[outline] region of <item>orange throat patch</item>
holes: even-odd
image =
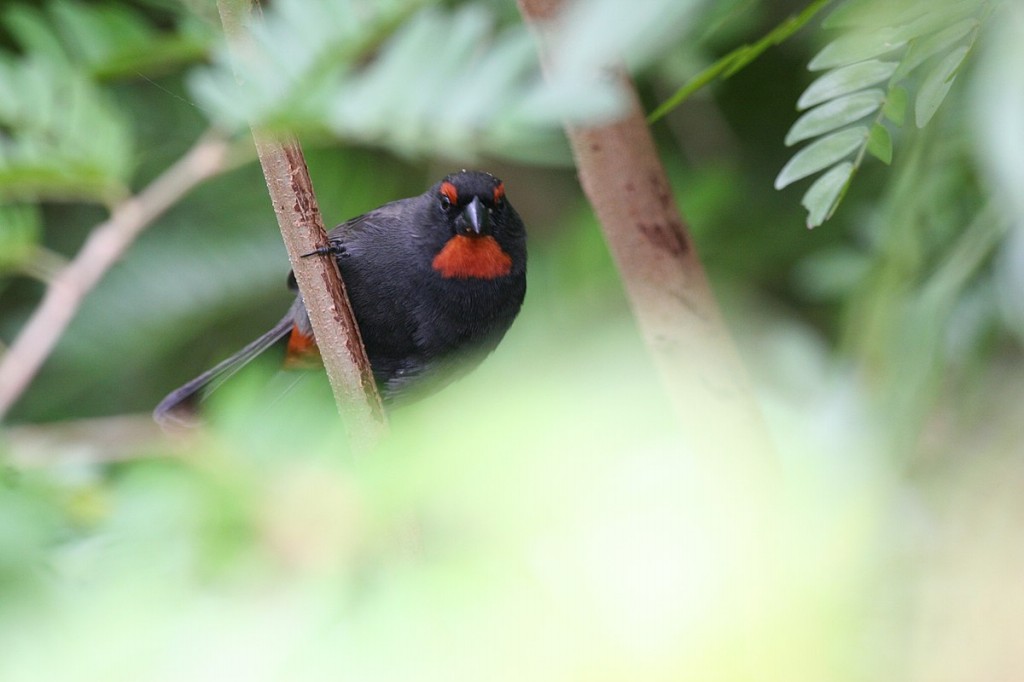
[[[492,236],[472,237],[457,235],[450,239],[433,260],[432,267],[445,279],[468,279],[472,278],[491,279],[508,275],[512,267],[512,258],[502,250],[497,241]]]

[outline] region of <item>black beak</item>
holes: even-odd
[[[460,215],[456,218],[455,225],[458,234],[473,236],[478,236],[490,234],[490,218],[489,211],[482,203],[478,197],[474,197],[471,203],[467,205]]]

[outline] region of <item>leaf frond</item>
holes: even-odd
[[[808,227],[815,227],[832,215],[867,153],[889,165],[893,157],[893,130],[903,127],[912,101],[915,126],[925,127],[944,101],[975,42],[980,27],[990,10],[989,0],[953,0],[934,2],[919,0],[849,0],[843,3],[822,23],[827,28],[842,29],[844,33],[829,43],[809,62],[808,69],[825,71],[798,98],[798,110],[814,107],[795,122],[785,138],[786,145],[810,139],[809,146],[801,150],[783,168],[776,181],[776,189],[820,171],[825,173],[804,196],[803,203],[808,210]],[[837,140],[851,142],[838,154]],[[866,132],[855,145],[853,130]],[[856,127],[837,133],[833,131],[851,125]]]

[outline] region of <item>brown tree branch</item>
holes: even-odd
[[[591,127],[566,126],[581,184],[598,217],[611,252],[619,270],[638,325],[687,434],[696,448],[714,455],[733,455],[770,463],[773,459],[771,442],[745,370],[720,313],[694,245],[678,209],[631,80],[619,67],[609,71],[620,74],[626,99],[625,113],[613,123]],[[553,18],[560,8],[561,0],[519,0],[520,9],[527,21],[539,25],[543,51],[558,47],[544,44],[543,22]]]
[[[296,280],[303,298],[339,411],[343,416],[353,450],[364,452],[372,448],[386,430],[386,418],[356,322],[335,261],[331,255],[307,259],[302,256],[327,246],[328,242],[321,215],[301,148],[296,139],[289,137],[275,137],[254,127],[253,135],[273,206]],[[246,38],[245,19],[257,4],[249,0],[217,0],[222,22],[229,41],[235,47]]]
[[[108,220],[96,226],[75,258],[52,279],[40,304],[12,344],[0,359],[0,420],[5,415],[26,389],[79,309],[82,301],[143,230],[155,219],[199,183],[223,170],[228,149],[226,141],[219,136],[207,135],[202,138],[180,159],[141,192],[117,205]]]

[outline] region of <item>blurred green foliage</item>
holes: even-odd
[[[840,5],[824,22],[824,27],[843,30],[840,35],[809,60],[808,69],[823,72],[800,97],[797,108],[808,109],[795,123],[786,136],[786,145],[814,138],[819,138],[796,153],[775,178],[778,189],[825,169],[824,173],[808,190],[801,203],[808,209],[808,227],[818,227],[834,213],[860,165],[868,154],[889,165],[893,160],[893,129],[903,128],[911,108],[916,128],[924,128],[932,119],[947,96],[995,3],[984,0],[940,0],[930,3],[901,0],[893,3],[847,2]]]
[[[621,314],[576,330],[583,342],[551,351],[529,377],[517,361],[497,361],[433,400],[395,412],[388,444],[370,458],[352,459],[340,446],[345,442],[331,406],[314,391],[294,390],[268,410],[267,395],[237,387],[219,396],[211,410],[212,426],[186,456],[95,467],[71,465],[12,473],[3,495],[19,564],[10,569],[18,578],[0,596],[19,595],[32,609],[0,608],[0,637],[8,654],[0,663],[3,679],[110,679],[211,678],[227,670],[250,679],[398,679],[450,679],[453,668],[474,679],[562,679],[574,677],[677,679],[680,674],[758,680],[769,648],[778,667],[796,673],[840,665],[853,654],[832,638],[849,636],[858,623],[836,619],[805,656],[806,630],[774,630],[776,619],[825,618],[848,609],[832,591],[868,589],[861,571],[879,532],[871,503],[878,462],[861,462],[840,478],[809,455],[795,454],[803,474],[786,506],[800,520],[813,508],[815,527],[788,536],[771,508],[722,462],[692,457],[666,405],[650,389],[654,374]],[[783,577],[771,569],[781,550],[798,562]],[[827,518],[820,515],[822,497],[834,497]],[[58,646],[61,658],[43,655]]]
[[[627,53],[649,111],[739,45],[753,45],[806,3],[740,0],[704,5],[648,0],[621,17],[623,3],[601,0],[568,29],[557,88],[543,86],[528,37],[509,2],[276,2],[270,8],[246,90],[235,84],[212,4],[188,2],[91,3],[48,0],[7,3],[0,16],[0,339],[9,343],[36,306],[46,280],[118,199],[143,186],[179,157],[212,122],[238,127],[250,115],[301,129],[321,209],[330,223],[416,192],[448,171],[471,163],[501,175],[530,232],[529,290],[523,313],[497,352],[475,373],[434,397],[393,414],[393,436],[372,458],[352,458],[322,385],[307,380],[281,398],[255,374],[226,387],[211,403],[210,427],[185,440],[157,438],[144,416],[161,395],[264,331],[288,304],[286,261],[258,167],[247,162],[199,187],[146,232],[92,294],[0,435],[0,679],[536,679],[901,680],[1014,678],[1021,665],[1008,633],[1020,632],[1021,509],[1024,223],[1019,189],[1024,157],[1021,9],[993,1],[973,47],[926,127],[891,126],[892,165],[865,164],[828,226],[808,233],[797,193],[772,189],[813,56],[843,38],[812,23],[726,79],[697,92],[653,128],[663,160],[758,388],[780,457],[776,480],[761,480],[731,460],[697,459],[674,422],[636,333],[612,263],[566,158],[561,120],[600,120],[616,111],[615,89],[589,89],[581,79],[613,49]],[[876,14],[920,4],[857,0],[833,6]]]

